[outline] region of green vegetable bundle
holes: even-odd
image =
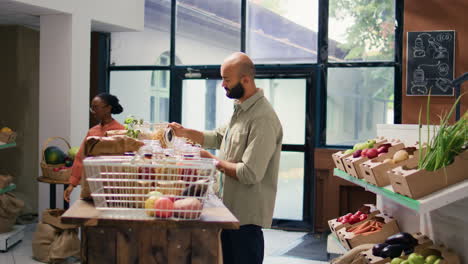
[[[128,116],[124,121],[124,126],[127,131],[127,136],[137,139],[139,135],[141,132],[140,130],[135,128],[136,125],[140,125],[143,124],[143,119],[138,120],[133,116]]]
[[[440,117],[440,124],[439,129],[432,139],[427,145],[425,153],[423,155],[420,150],[418,168],[430,171],[434,171],[445,167],[451,164],[456,156],[465,150],[468,142],[468,112],[465,112],[462,118],[453,125],[449,125],[449,122],[457,105],[460,100],[461,95],[454,104],[448,114]],[[430,95],[427,102],[427,112],[428,140],[430,137],[429,119],[430,107]],[[419,144],[421,149],[421,110],[419,116]]]

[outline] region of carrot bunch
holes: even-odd
[[[373,234],[378,232],[382,230],[383,226],[383,223],[375,220],[370,220],[361,224],[347,229],[346,231],[351,232],[352,232],[357,235],[361,235],[365,236]]]

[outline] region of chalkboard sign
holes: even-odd
[[[423,32],[408,32],[407,41],[407,95],[412,96],[421,96],[428,95],[431,90],[431,95],[446,96],[454,96],[454,90],[451,82],[454,78],[455,39],[455,31],[425,31]]]

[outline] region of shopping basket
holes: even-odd
[[[150,218],[195,220],[199,219],[208,193],[211,188],[215,171],[215,164],[213,159],[200,159],[183,160],[172,158],[168,158],[147,163],[143,160],[136,161],[133,156],[102,156],[100,157],[89,157],[84,160],[85,173],[96,208],[103,211],[106,215],[119,218],[144,219]]]

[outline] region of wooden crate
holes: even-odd
[[[411,167],[405,167],[401,166],[388,171],[389,176],[394,192],[407,196],[414,199],[418,199],[439,190],[462,181],[468,178],[468,173],[466,173],[468,156],[468,151],[465,151],[457,156],[452,164],[444,168],[434,171],[419,170],[416,165]]]

